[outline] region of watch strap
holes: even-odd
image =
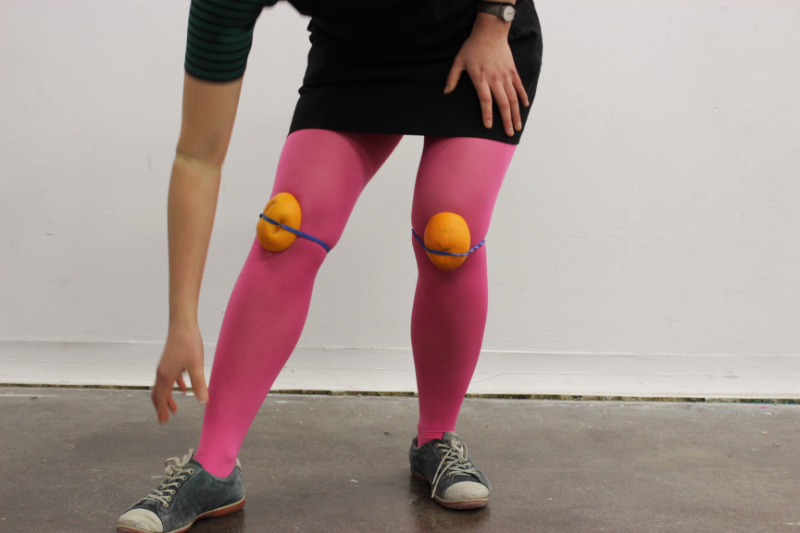
[[[507,2],[500,2],[484,0],[480,0],[477,4],[477,12],[482,12],[495,15],[505,21],[508,21],[513,20],[514,16],[507,20],[506,19],[503,14],[507,7],[511,7],[514,11],[512,12],[515,16],[516,11],[515,4]]]

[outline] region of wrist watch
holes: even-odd
[[[483,12],[495,15],[504,21],[509,22],[513,20],[516,12],[514,4],[505,2],[497,2],[482,0],[478,1],[477,10],[478,13]]]

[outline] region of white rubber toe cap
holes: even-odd
[[[489,495],[489,489],[484,485],[480,483],[464,481],[465,482],[459,482],[449,487],[443,495],[443,499],[447,501],[454,501],[475,500],[486,499]]]
[[[137,508],[124,513],[118,520],[118,526],[131,528],[148,533],[163,533],[163,527],[162,523],[158,516],[151,511]]]

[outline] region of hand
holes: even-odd
[[[185,393],[187,389],[183,376],[184,371],[188,372],[196,399],[201,403],[206,404],[208,397],[208,392],[203,369],[204,354],[202,339],[197,324],[187,326],[170,326],[164,351],[158,366],[156,374],[156,380],[152,391],[151,398],[156,410],[159,422],[163,424],[169,420],[170,413],[177,413],[177,406],[172,396],[173,385],[177,382],[180,389]]]
[[[500,111],[504,129],[509,136],[514,136],[514,128],[518,131],[523,129],[519,111],[519,100],[528,108],[529,102],[527,94],[517,71],[507,38],[509,23],[504,23],[494,16],[480,13],[470,36],[463,44],[455,60],[447,79],[444,94],[448,94],[454,90],[463,71],[467,71],[477,91],[480,100],[485,128],[491,128],[493,117],[492,107],[493,97]]]

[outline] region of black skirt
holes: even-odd
[[[484,126],[477,92],[467,72],[463,72],[455,90],[447,95],[443,94],[446,79],[463,42],[469,37],[477,15],[477,0],[351,0],[347,2],[333,2],[329,0],[289,0],[300,12],[311,16],[308,28],[312,45],[308,55],[308,63],[289,132],[310,128],[379,133],[484,138],[518,145],[531,107],[519,105],[523,128],[510,137],[504,131],[499,109],[493,104],[493,126],[489,129]],[[541,65],[542,41],[539,20],[532,0],[517,0],[517,14],[510,27],[508,40],[516,67],[531,103],[534,99]]]

